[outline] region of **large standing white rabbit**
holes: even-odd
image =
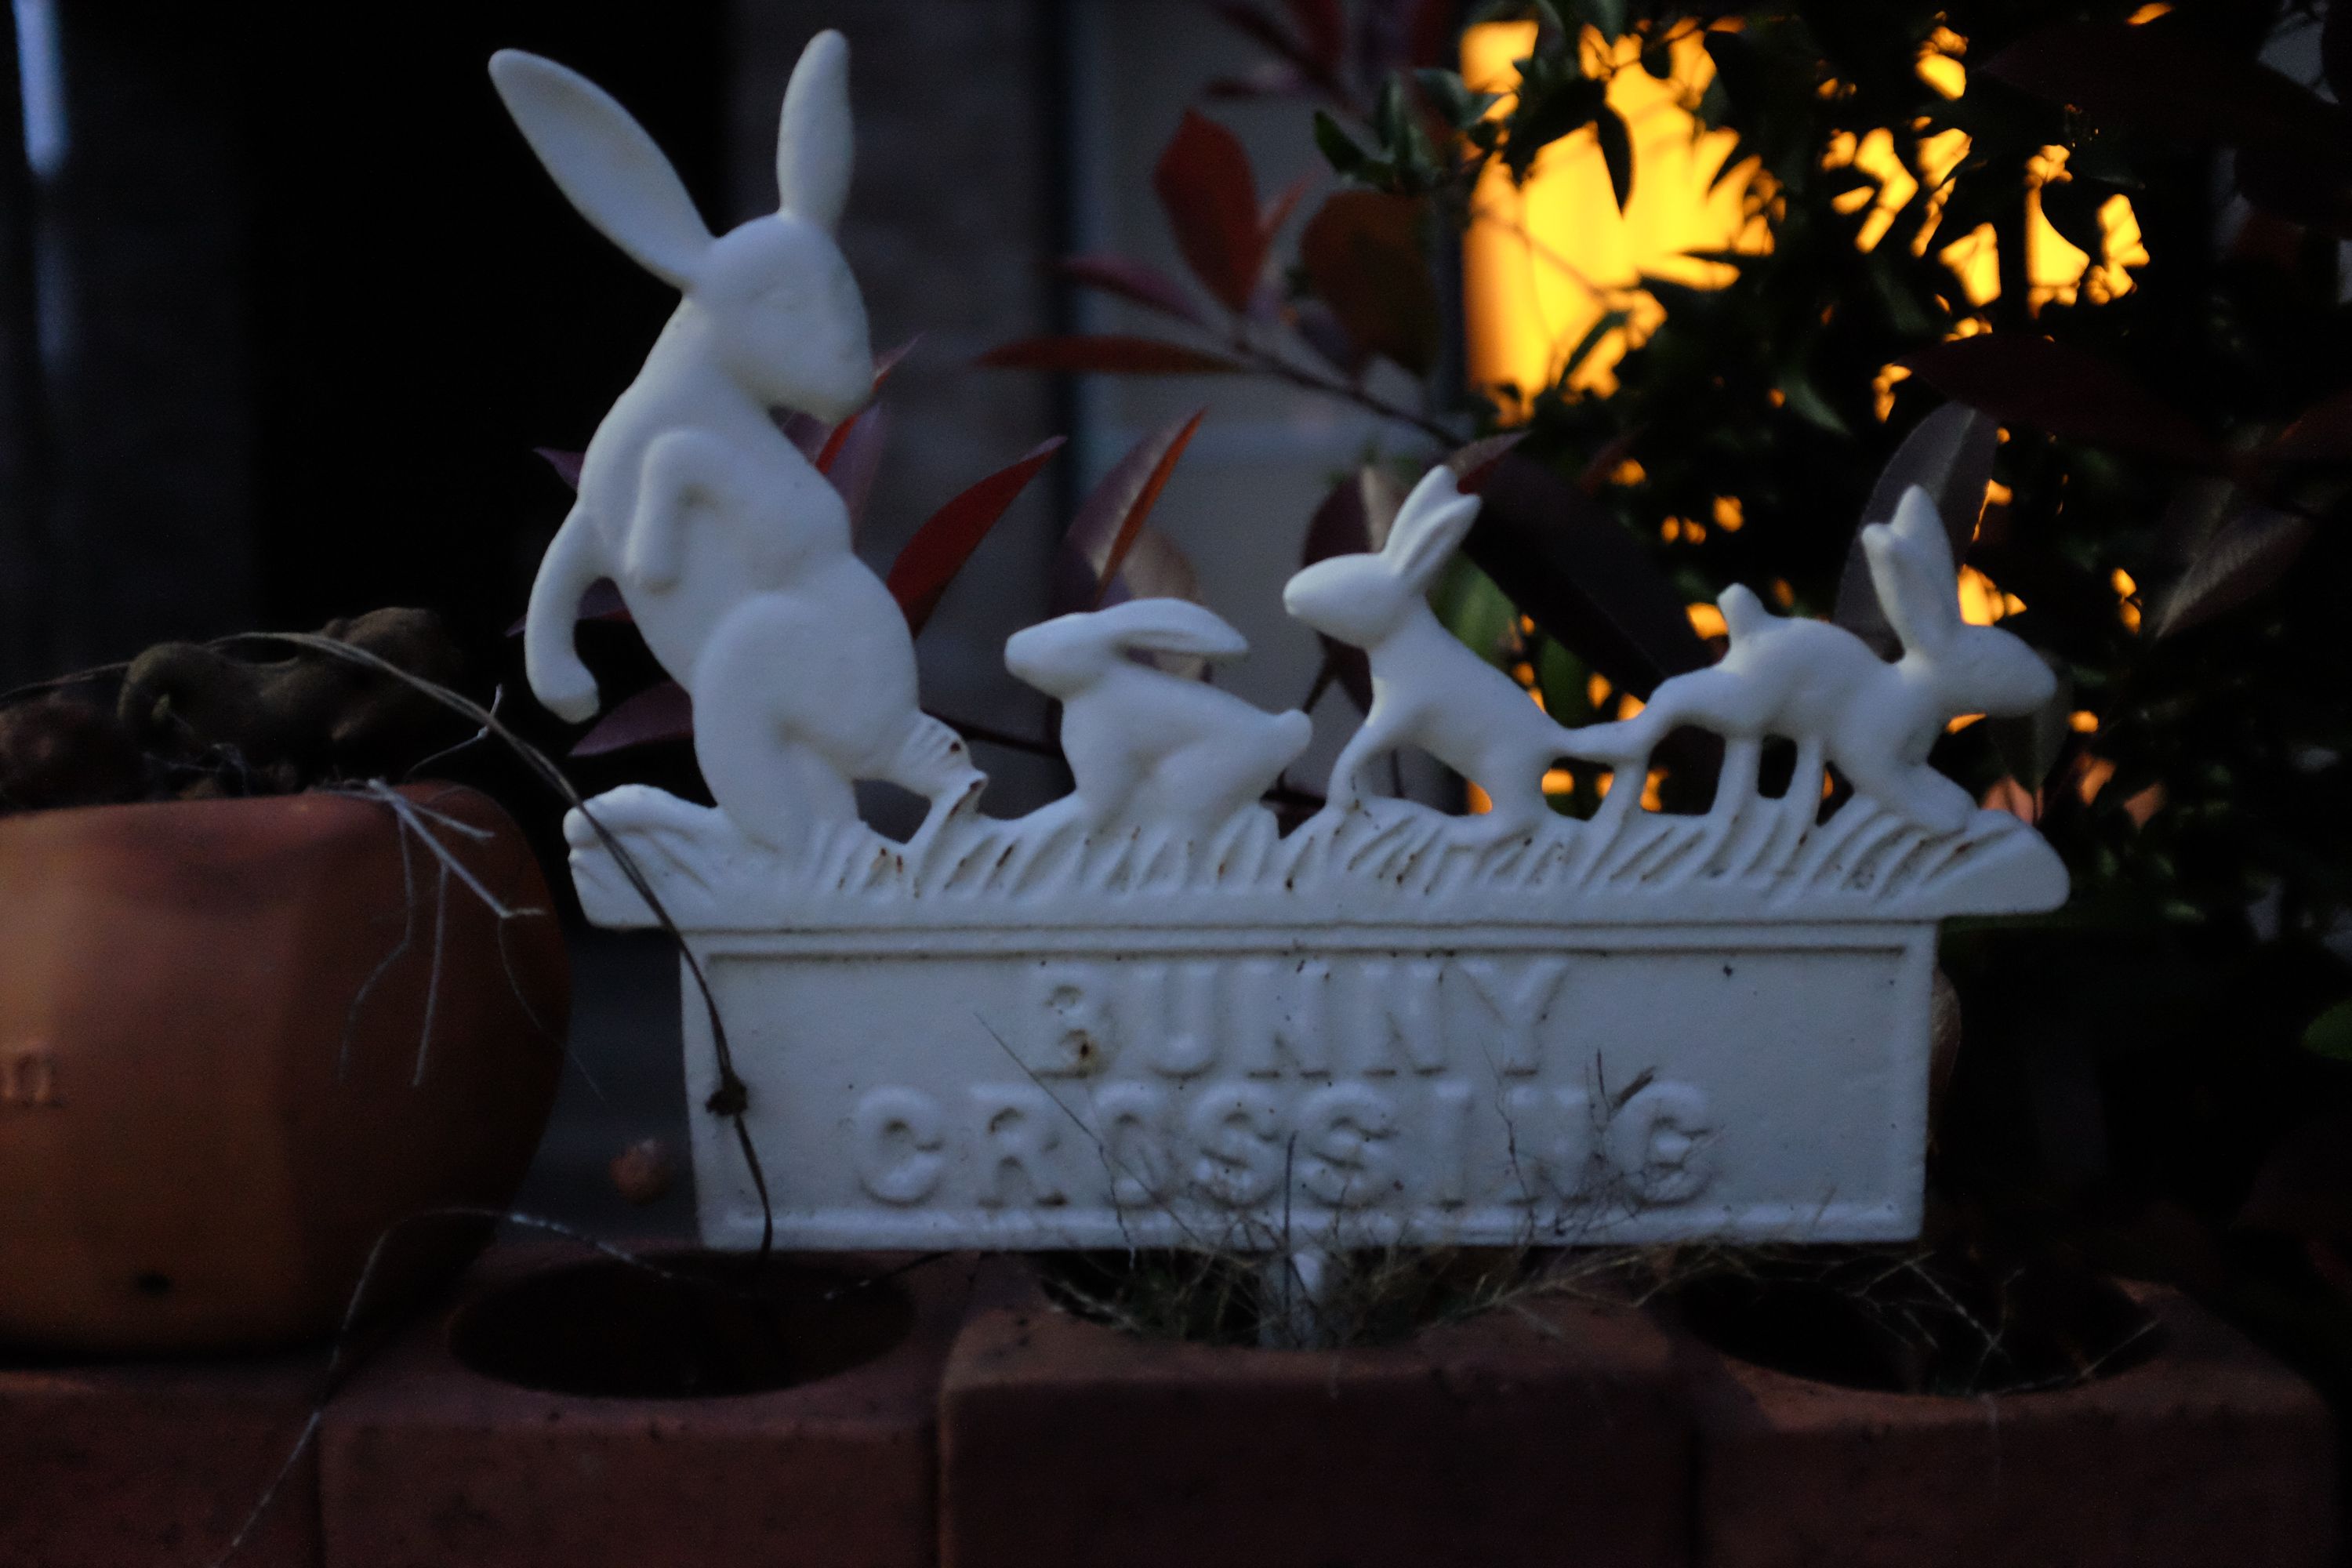
[[[545,554],[529,605],[524,647],[530,688],[549,709],[576,722],[597,710],[598,689],[572,646],[581,595],[599,576],[613,579],[653,654],[692,696],[698,759],[718,805],[745,834],[780,849],[795,849],[818,822],[856,820],[852,780],[884,779],[930,798],[926,835],[983,783],[953,732],[919,711],[912,638],[888,590],[852,552],[848,513],[833,487],[778,429],[770,410],[782,407],[839,420],[870,395],[872,360],[862,297],[832,234],[845,202],[853,160],[845,40],[826,31],[807,45],[784,96],[777,152],[781,207],[714,239],[657,145],[611,97],[571,69],[513,49],[492,57],[490,75],[509,111],[561,190],[594,227],[684,296],[635,380],[603,419],[585,450],[577,502]]]

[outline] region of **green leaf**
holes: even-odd
[[[2323,1011],[2306,1028],[2301,1040],[2304,1048],[2316,1055],[2336,1060],[2352,1062],[2352,999],[2347,999]]]
[[[1433,608],[1441,623],[1482,658],[1499,666],[1507,664],[1517,641],[1515,630],[1518,613],[1515,605],[1489,576],[1464,558],[1456,557],[1448,566],[1431,595]]]
[[[1786,400],[1787,409],[1811,423],[1833,434],[1850,438],[1853,433],[1843,418],[1814,386],[1801,370],[1792,369],[1780,380],[1779,388]]]
[[[1328,111],[1318,110],[1314,112],[1313,134],[1318,147],[1337,174],[1344,177],[1355,176],[1370,161],[1369,156]]]
[[[1456,71],[1436,68],[1426,68],[1415,71],[1415,79],[1425,97],[1456,130],[1466,131],[1480,122],[1502,95],[1470,90]]]
[[[1518,102],[1507,121],[1510,132],[1502,155],[1515,180],[1523,184],[1543,147],[1592,123],[1606,109],[1606,84],[1583,77],[1572,59],[1555,61],[1534,59],[1524,62]]]
[[[1630,319],[1630,312],[1622,308],[1606,312],[1589,328],[1564,363],[1557,379],[1563,384],[1576,374],[1609,334],[1626,325]]]
[[[1623,35],[1628,29],[1626,0],[1583,0],[1582,9],[1604,37],[1612,41]]]
[[[1561,724],[1581,724],[1595,717],[1590,700],[1589,668],[1554,638],[1543,637],[1535,663],[1547,712]]]
[[[1621,115],[1604,100],[1594,120],[1593,126],[1610,176],[1618,206],[1622,214],[1630,202],[1633,181],[1633,153],[1628,128]]]
[[[2068,719],[2073,707],[2072,679],[2067,671],[2052,661],[2059,683],[2052,698],[2035,711],[2022,716],[1987,720],[1989,734],[2006,771],[2030,791],[2040,790],[2047,780],[2073,736]]]

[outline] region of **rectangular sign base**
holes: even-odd
[[[1920,1218],[1934,924],[1809,924],[1291,929],[964,929],[688,933],[729,1025],[782,1247],[807,1248],[1273,1247],[1616,1243],[1712,1237],[1746,1241],[1895,1239],[1916,1235]],[[761,1205],[730,1123],[694,1118],[702,1235],[722,1248],[759,1245]],[[716,1087],[708,1022],[688,984],[689,1103]]]

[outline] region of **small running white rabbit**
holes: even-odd
[[[1006,643],[1006,666],[1017,678],[1063,702],[1062,744],[1075,780],[1072,810],[1093,829],[1129,824],[1179,824],[1202,835],[1213,830],[1257,800],[1308,743],[1312,725],[1304,712],[1267,713],[1232,694],[1133,660],[1129,652],[1170,653],[1215,660],[1243,655],[1248,645],[1236,630],[1204,606],[1179,599],[1144,597],[1095,612],[1066,615],[1015,633]]]
[[[984,783],[953,732],[919,710],[914,650],[904,617],[882,583],[851,552],[849,519],[839,495],[774,424],[772,408],[843,418],[869,396],[873,365],[862,297],[832,234],[846,199],[853,157],[845,41],[827,31],[807,45],[784,95],[777,153],[781,209],[713,238],[658,146],[612,98],[573,71],[513,49],[493,56],[489,73],[511,116],[564,195],[609,240],[684,295],[637,376],[604,418],[586,448],[575,506],[547,551],[530,597],[524,640],[529,682],[542,704],[576,722],[597,710],[597,686],[572,644],[582,594],[599,576],[614,580],[653,654],[692,696],[698,762],[719,808],[746,834],[781,850],[797,847],[818,822],[856,820],[851,780],[883,779],[930,797],[926,836]]]
[[[1369,652],[1373,692],[1371,710],[1334,765],[1329,789],[1330,804],[1341,807],[1362,799],[1362,773],[1368,763],[1406,743],[1416,744],[1487,793],[1493,805],[1474,834],[1499,838],[1531,830],[1549,818],[1540,782],[1549,766],[1570,749],[1567,731],[1549,720],[1525,689],[1470,650],[1439,622],[1425,600],[1429,588],[1474,521],[1481,501],[1461,492],[1454,472],[1441,465],[1423,479],[1406,499],[1380,552],[1334,556],[1309,565],[1288,580],[1283,597],[1287,612],[1318,632]]]
[[[1937,833],[1965,828],[1977,805],[1966,791],[1926,764],[1929,750],[1952,718],[1966,713],[2013,716],[2032,712],[2053,699],[2056,677],[2032,648],[2011,633],[1963,622],[1949,539],[1928,493],[1916,486],[1904,492],[1893,521],[1865,527],[1861,538],[1878,602],[1904,645],[1903,658],[1890,665],[1851,632],[1827,622],[1774,616],[1748,589],[1735,584],[1717,599],[1729,634],[1729,649],[1716,666],[1666,680],[1633,719],[1571,731],[1574,753],[1636,767],[1675,726],[1692,723],[1716,731],[1728,742],[1718,802],[1752,791],[1759,742],[1769,735],[1794,739],[1800,750],[1791,794],[1807,800],[1819,784],[1824,757],[1843,771],[1859,794]]]

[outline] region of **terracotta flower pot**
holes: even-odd
[[[376,1238],[404,1216],[441,1205],[504,1204],[524,1173],[553,1100],[568,1006],[568,966],[547,888],[516,826],[492,801],[460,786],[423,784],[399,792],[428,816],[415,819],[494,900],[521,914],[502,921],[384,802],[332,795],[64,809],[0,820],[0,1339],[89,1352],[151,1352],[257,1346],[325,1335],[335,1329]],[[442,1221],[409,1227],[378,1275],[387,1298],[463,1259],[482,1231]]]

